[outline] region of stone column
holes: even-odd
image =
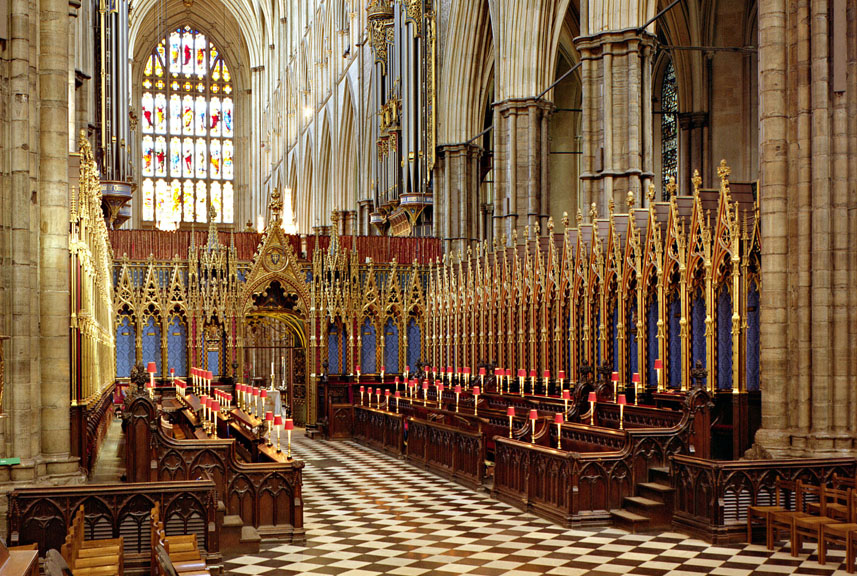
[[[631,190],[639,198],[645,192],[644,187],[653,177],[651,130],[643,130],[652,124],[643,118],[651,108],[651,82],[641,81],[651,77],[649,56],[654,44],[654,36],[634,30],[604,32],[577,38],[575,43],[582,59],[583,103],[584,112],[582,131],[585,139],[583,159],[583,205],[598,204],[599,213],[606,213],[610,198],[619,206]]]
[[[519,236],[523,233],[524,226],[546,221],[550,207],[548,165],[549,146],[548,141],[548,119],[554,107],[549,101],[529,99],[509,99],[495,104],[494,124],[495,140],[494,165],[495,194],[494,207],[494,236],[499,239],[503,233],[510,239],[512,230],[518,230]]]
[[[853,351],[857,331],[854,308],[857,272],[854,247],[857,243],[857,201],[846,186],[857,177],[857,120],[857,89],[852,82],[836,84],[836,67],[830,64],[841,54],[853,55],[857,46],[857,7],[837,1],[793,4],[780,0],[759,4],[760,150],[760,193],[762,238],[761,327],[762,427],[756,435],[756,454],[816,456],[857,453],[857,433],[854,413],[857,407],[853,384],[857,371]],[[848,23],[837,30],[836,21]],[[853,74],[855,62],[847,62]]]
[[[40,152],[39,165],[40,180],[38,199],[40,209],[39,302],[41,386],[41,454],[48,474],[75,473],[78,463],[70,457],[69,371],[70,367],[69,340],[69,263],[68,240],[69,212],[69,73],[69,54],[68,49],[69,21],[67,0],[45,0],[40,3],[39,52],[39,148]]]
[[[447,232],[443,235],[447,249],[463,250],[473,242],[479,240],[479,222],[482,199],[480,193],[481,183],[480,163],[482,148],[474,144],[463,143],[440,146],[439,151],[440,161],[436,172],[440,197],[436,194],[435,218],[441,220],[441,229]]]

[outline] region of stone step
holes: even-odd
[[[623,509],[615,509],[609,511],[614,526],[624,529],[632,533],[644,532],[649,529],[650,521],[648,517]]]

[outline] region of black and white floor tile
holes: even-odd
[[[227,574],[302,576],[339,575],[343,576],[504,575],[612,575],[671,576],[708,574],[724,576],[769,575],[844,576],[843,551],[831,551],[826,566],[818,565],[815,553],[792,558],[787,548],[768,552],[763,545],[713,546],[677,533],[634,535],[618,529],[566,529],[491,499],[487,494],[478,493],[351,442],[327,442],[297,437],[292,450],[307,463],[304,473],[304,520],[307,538],[306,546],[268,544],[257,554],[226,559]]]

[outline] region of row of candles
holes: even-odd
[[[457,377],[464,390],[468,390],[468,385],[472,382],[471,371],[469,367],[458,368],[457,372],[451,367],[441,368],[432,367],[430,371],[436,387],[443,384],[445,380],[451,387]],[[529,376],[531,394],[536,395],[537,371],[533,370],[517,369],[517,376],[519,383],[519,392],[522,397],[526,392],[527,377]],[[512,374],[512,369],[494,368],[494,375],[497,382],[498,392],[502,395],[504,391],[504,377],[505,379],[505,391],[511,394]],[[409,369],[407,365],[403,374],[406,393],[410,387],[413,398],[416,386],[416,380],[408,380]],[[632,377],[632,383],[634,387],[635,406],[637,404],[641,379],[639,373],[635,372]],[[661,359],[655,359],[654,365],[657,375],[657,389],[661,391],[661,377],[662,363]],[[542,375],[544,386],[544,395],[548,396],[549,385],[551,374],[550,370],[544,370]],[[614,402],[618,397],[619,373],[613,371],[611,379],[614,384]],[[565,371],[560,370],[558,373],[559,389],[564,392]],[[484,389],[484,378],[487,373],[485,367],[479,367],[480,384]],[[394,380],[397,391],[401,379],[397,376]],[[385,367],[381,367],[381,380],[383,383],[385,372]],[[361,374],[359,364],[356,368],[358,379]],[[423,389],[428,387],[426,378],[423,383]]]
[[[237,406],[241,409],[257,418],[264,416],[267,446],[271,447],[273,443],[273,431],[276,430],[276,452],[281,453],[280,439],[281,431],[285,430],[288,438],[287,449],[287,459],[291,460],[291,433],[294,429],[294,421],[290,418],[285,418],[281,415],[274,415],[272,411],[264,412],[264,406],[268,390],[239,383],[235,385],[238,396]],[[196,368],[191,368],[191,393],[197,396],[200,401],[204,429],[216,438],[217,434],[216,418],[218,413],[226,414],[232,406],[233,394],[215,388],[212,393],[212,384],[213,376],[211,372]],[[184,397],[188,395],[188,384],[181,380],[175,380],[176,393]]]

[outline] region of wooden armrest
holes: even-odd
[[[195,534],[191,534],[189,535],[177,535],[167,536],[167,540],[172,544],[177,543],[192,543],[196,548],[197,544],[197,538]]]
[[[165,542],[165,548],[169,553],[176,552],[181,552],[194,551],[198,550],[197,542],[175,542],[171,539],[167,538]]]
[[[187,572],[192,571],[207,570],[207,565],[205,561],[201,559],[200,560],[177,562],[173,561],[173,565],[177,572]]]
[[[190,551],[174,553],[169,553],[169,558],[174,564],[178,562],[197,561],[201,559],[201,555],[198,550],[194,551]]]
[[[78,550],[77,554],[77,558],[90,558],[104,556],[117,556],[122,552],[122,548],[114,545],[115,546],[96,547],[92,547]]]
[[[73,571],[79,568],[85,568],[105,566],[109,566],[118,567],[120,564],[120,560],[119,556],[114,554],[115,555],[99,556],[84,558],[77,558],[74,563]]]

